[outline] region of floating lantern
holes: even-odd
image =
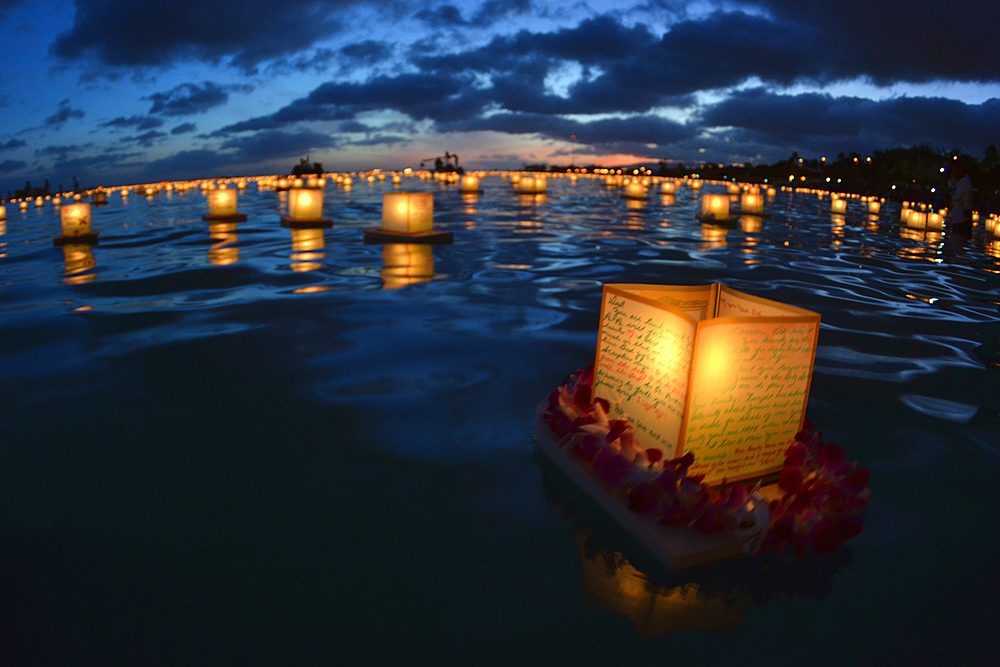
[[[19,207],[22,211],[27,210],[28,206],[28,202],[24,200],[23,200],[19,202]]]
[[[876,200],[872,200],[868,202],[869,214],[880,214],[880,202]]]
[[[676,190],[676,186],[674,182],[665,181],[661,183],[661,192],[664,194],[674,194]]]
[[[744,214],[756,214],[763,213],[763,199],[758,193],[747,192],[742,195],[741,202],[741,212]]]
[[[382,250],[382,257],[384,266],[381,272],[383,283],[383,289],[395,289],[413,284],[432,280],[434,273],[434,260],[431,246],[426,244],[405,243],[386,243]]]
[[[451,243],[453,239],[452,232],[438,232],[433,229],[433,193],[393,192],[383,194],[382,223],[381,228],[369,228],[364,230],[364,243],[389,243],[397,241],[424,243]]]
[[[62,235],[53,240],[55,245],[64,245],[68,243],[85,244],[93,244],[97,242],[97,233],[92,231],[92,223],[91,206],[88,202],[62,206],[60,211]]]
[[[386,177],[384,173],[379,173],[378,176],[378,180],[380,181],[384,181]]]
[[[323,190],[294,188],[289,191],[289,215],[281,218],[282,227],[303,228],[320,227],[327,228],[332,226],[332,221],[322,217],[323,199]]]
[[[702,198],[702,209],[700,217],[706,219],[724,220],[729,218],[729,199],[727,195],[713,194],[705,193]]]
[[[846,206],[847,202],[843,199],[838,199],[836,198],[831,200],[831,211],[836,214],[840,214],[842,215],[846,213]]]
[[[35,200],[34,204],[36,208],[40,208],[44,206],[44,201],[43,197],[39,196]]]
[[[393,174],[392,179],[392,183],[395,185],[400,185],[401,183],[401,176],[398,174]]]
[[[944,217],[940,213],[930,212],[926,214],[927,216],[927,229],[942,230],[944,226]]]
[[[281,190],[285,190],[289,189],[289,183],[288,179],[284,178],[279,178],[277,184],[277,188],[275,189]]]
[[[300,178],[295,178],[290,180],[290,188],[295,189],[300,189],[304,187],[303,180]]]
[[[479,179],[476,175],[468,174],[463,176],[462,175],[460,187],[461,192],[466,193],[477,193],[481,192],[479,185]]]
[[[349,188],[352,186],[353,180],[350,176],[345,176],[343,180],[343,184],[345,188]]]
[[[776,189],[772,187],[773,188],[768,188],[766,192],[767,196],[772,197],[776,196]]]
[[[537,175],[539,176],[522,176],[518,184],[518,192],[525,194],[545,194],[547,187],[547,181],[545,176]]]
[[[699,180],[691,180],[693,181],[689,181],[689,186],[694,190],[700,190],[702,186],[701,181]]]
[[[647,194],[647,189],[640,180],[631,180],[625,187],[625,192],[624,196],[626,199],[635,200],[645,199]]]
[[[0,220],[6,220],[6,207],[1,205],[0,206]]]
[[[727,183],[727,192],[731,195],[735,194],[739,194],[741,190],[739,185],[735,183]]]
[[[925,229],[927,225],[927,213],[920,211],[910,210],[907,224],[911,227],[918,229]]]
[[[82,195],[79,193],[77,193],[73,195],[73,200],[77,202],[81,201],[82,199]]]
[[[237,207],[238,195],[237,190],[225,189],[219,189],[208,192],[208,199],[209,213],[202,216],[203,220],[236,222],[248,220],[246,214],[241,214],[237,212]]]
[[[306,187],[315,189],[319,187],[319,179],[316,177],[309,177],[306,183]]]

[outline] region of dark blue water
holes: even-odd
[[[893,205],[874,221],[852,200],[846,218],[833,219],[827,198],[782,192],[767,204],[772,218],[721,228],[704,227],[694,218],[701,197],[684,187],[671,203],[656,196],[634,208],[600,182],[552,180],[545,200],[520,199],[495,176],[474,199],[428,181],[408,180],[405,187],[435,191],[436,227],[455,234],[455,244],[422,251],[362,245],[362,228],[379,224],[383,184],[358,183],[350,193],[328,185],[324,212],[335,224],[320,237],[296,237],[278,223],[284,205],[275,192],[251,189],[239,201],[248,222],[212,228],[200,218],[207,205],[199,192],[119,199],[93,211],[101,244],[69,257],[51,243],[60,226],[52,209],[9,210],[0,243],[0,663],[70,664],[348,664],[575,665],[763,662],[769,664],[996,664],[1000,590],[997,489],[1000,485],[999,254],[980,229],[966,246],[931,233],[901,231]],[[565,375],[593,359],[602,282],[704,284],[712,281],[819,312],[823,321],[809,406],[811,420],[871,472],[875,498],[863,533],[835,555],[790,564],[765,557],[671,576],[644,565],[643,556],[537,461],[532,451],[534,407]]]

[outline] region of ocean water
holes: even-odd
[[[898,204],[872,219],[853,199],[843,219],[830,214],[828,197],[783,191],[766,203],[770,218],[720,227],[699,224],[700,194],[681,187],[675,197],[631,204],[598,181],[551,179],[545,198],[519,198],[505,181],[492,176],[475,198],[429,181],[405,180],[407,189],[434,191],[436,228],[454,232],[454,244],[420,248],[362,244],[362,228],[379,224],[384,183],[325,188],[328,231],[294,233],[278,224],[286,203],[276,192],[251,188],[239,200],[248,221],[226,226],[202,222],[206,201],[198,191],[119,198],[93,212],[101,242],[92,248],[57,248],[58,214],[49,207],[22,212],[8,205],[0,249],[0,664],[201,664],[578,665],[765,662],[769,664],[997,664],[1000,435],[999,247],[977,229],[969,243],[898,227]],[[535,406],[563,377],[593,360],[603,282],[698,284],[714,282],[819,312],[823,319],[807,415],[871,473],[874,498],[863,532],[834,555],[789,562],[762,556],[681,573],[662,573],[549,471],[532,449]]]

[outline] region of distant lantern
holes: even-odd
[[[22,210],[26,210],[28,207],[28,202],[25,200],[23,200],[19,202],[19,208]]]
[[[701,216],[705,218],[713,218],[717,220],[727,219],[729,216],[729,200],[727,195],[713,194],[705,193],[702,198],[702,207]]]
[[[629,182],[625,187],[625,192],[624,197],[627,199],[637,200],[646,198],[647,193],[647,189],[640,180],[636,179]]]
[[[308,178],[306,183],[306,187],[314,189],[320,187],[319,183],[319,179],[314,176]]]
[[[237,212],[237,207],[238,195],[237,190],[227,189],[219,189],[208,192],[208,198],[209,214],[201,216],[204,220],[213,221],[240,222],[247,220],[246,214],[241,214]]]
[[[545,194],[547,187],[547,181],[545,176],[538,175],[536,176],[522,176],[518,184],[518,191],[523,194]]]
[[[880,214],[880,202],[874,199],[868,202],[869,214]]]
[[[378,176],[378,180],[380,181],[384,181],[386,177],[385,174],[386,173],[379,173]]]
[[[760,194],[756,193],[749,192],[742,194],[741,203],[741,211],[745,214],[763,213],[763,200]]]
[[[702,185],[700,180],[694,179],[696,180],[693,180],[689,181],[689,185],[693,190],[697,190],[701,189]]]
[[[82,195],[79,193],[75,193],[73,197],[74,201],[78,202],[82,200]]]
[[[53,206],[57,206],[61,205],[61,199],[57,194],[52,200],[52,204]]]
[[[772,187],[768,188],[766,192],[767,196],[772,197],[776,196],[776,189]]]
[[[289,182],[287,178],[280,178],[277,182],[277,189],[282,190],[287,190],[289,187]]]
[[[481,192],[479,185],[479,177],[473,174],[469,174],[462,176],[460,187],[461,192],[466,193],[476,193]]]
[[[5,220],[6,218],[6,207],[1,205],[0,206],[0,220]]]
[[[393,173],[392,178],[392,183],[395,185],[400,185],[401,183],[401,176],[398,174]]]
[[[44,203],[44,198],[40,196],[35,199],[35,200],[34,204],[36,208],[40,208],[43,207]]]
[[[345,188],[349,188],[352,186],[353,180],[350,175],[343,177],[343,184]]]
[[[661,190],[663,194],[674,194],[676,190],[676,186],[674,182],[664,181],[661,185]]]
[[[842,215],[846,213],[846,206],[847,202],[843,199],[836,198],[831,201],[831,212]]]
[[[303,180],[300,178],[295,178],[290,180],[290,187],[293,189],[300,189],[304,187]]]
[[[740,186],[736,183],[727,183],[727,192],[731,195],[735,194],[739,194],[741,190]]]

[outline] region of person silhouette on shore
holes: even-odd
[[[972,183],[962,160],[955,160],[949,170],[948,188],[951,198],[951,231],[956,237],[960,237],[965,241],[972,237]]]

